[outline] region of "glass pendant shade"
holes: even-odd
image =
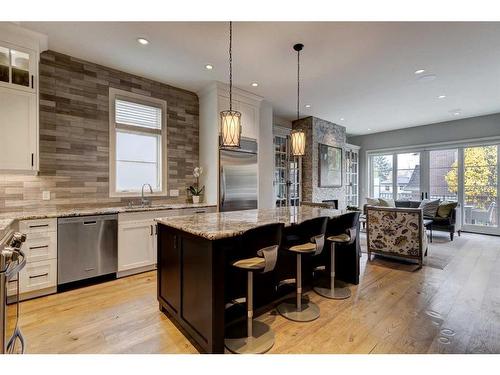
[[[304,131],[300,130],[295,130],[291,132],[291,151],[293,156],[304,156],[305,154],[305,143],[306,143]]]
[[[229,110],[220,112],[221,120],[221,147],[233,147],[240,148],[241,128],[241,113],[237,111]]]

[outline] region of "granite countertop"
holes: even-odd
[[[150,206],[129,206],[107,207],[86,207],[70,209],[46,209],[21,211],[17,212],[4,213],[0,214],[0,239],[7,233],[12,225],[17,221],[24,220],[53,218],[64,217],[70,217],[107,214],[113,214],[129,212],[138,212],[162,210],[170,210],[196,208],[216,207],[215,205],[202,203],[197,204],[187,203],[180,203],[176,204],[153,204]]]
[[[238,211],[200,214],[192,216],[175,216],[155,219],[158,223],[202,237],[210,240],[214,240],[231,237],[239,235],[248,230],[258,226],[273,223],[281,222],[288,226],[299,223],[312,218],[322,216],[334,217],[343,213],[339,210],[316,207],[303,206],[297,207]]]

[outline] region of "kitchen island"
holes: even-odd
[[[230,263],[249,256],[243,252],[240,240],[241,234],[248,230],[262,225],[281,222],[285,224],[285,235],[292,235],[294,225],[315,217],[324,216],[334,218],[340,215],[342,211],[315,207],[293,207],[289,208],[266,209],[202,214],[191,216],[158,218],[158,250],[157,259],[158,265],[157,294],[160,310],[168,315],[183,329],[202,351],[213,353],[224,353],[224,330],[227,323],[235,318],[226,309],[227,304],[234,299],[245,295],[245,274],[235,272]],[[277,281],[294,277],[295,258],[286,252],[280,250],[276,270],[255,280],[255,304],[257,312],[266,310],[295,289],[276,290]],[[337,274],[340,279],[357,285],[359,279],[359,244],[356,242],[336,257],[338,264]],[[312,274],[312,265],[304,258],[304,275]],[[311,286],[312,277],[304,277],[304,287]],[[320,256],[327,257],[330,252],[324,251]],[[330,264],[326,258],[324,264]]]

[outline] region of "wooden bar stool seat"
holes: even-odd
[[[225,336],[225,345],[227,349],[234,353],[247,354],[258,354],[267,352],[275,343],[274,333],[267,324],[253,320],[253,281],[254,273],[266,273],[274,270],[277,261],[278,251],[281,239],[283,223],[265,225],[249,230],[242,235],[242,247],[245,252],[253,252],[258,256],[238,260],[232,263],[232,266],[239,269],[247,272],[247,294],[246,298],[247,312],[246,327],[240,324],[236,324],[227,328]]]

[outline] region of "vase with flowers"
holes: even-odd
[[[203,172],[203,171],[202,167],[195,167],[193,173],[193,175],[196,179],[196,184],[194,185],[189,186],[188,190],[192,197],[192,202],[196,204],[196,203],[200,203],[200,198],[204,190],[205,186],[202,186],[200,189],[199,179]]]

